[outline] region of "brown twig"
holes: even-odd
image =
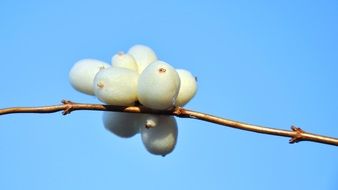
[[[142,106],[128,106],[130,107],[96,104],[89,104],[75,103],[67,100],[63,100],[61,105],[48,106],[34,107],[16,107],[0,109],[0,115],[19,113],[52,113],[56,112],[63,111],[62,114],[65,115],[69,114],[73,111],[80,110],[109,111],[121,112],[136,113],[147,113],[156,114],[171,115],[183,118],[188,118],[201,120],[221,125],[243,130],[259,133],[286,137],[290,137],[290,143],[296,143],[302,141],[309,141],[326,144],[338,146],[338,139],[336,138],[319,135],[306,132],[299,128],[292,126],[290,131],[286,130],[264,127],[231,120],[226,119],[207,114],[185,109],[180,107],[177,107],[170,110],[161,111],[157,110],[153,110]]]

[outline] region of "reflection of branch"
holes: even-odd
[[[0,115],[10,114],[17,113],[51,113],[56,112],[63,111],[62,114],[65,115],[69,114],[73,111],[80,110],[110,111],[120,112],[137,113],[146,113],[167,115],[171,115],[183,118],[189,118],[201,120],[208,122],[215,123],[221,125],[239,129],[259,133],[273,135],[278,136],[291,137],[289,143],[296,143],[302,141],[309,141],[326,144],[338,146],[338,139],[336,138],[319,135],[306,132],[299,128],[292,126],[290,131],[288,130],[277,129],[271,128],[248,124],[236,121],[225,119],[207,114],[189,110],[179,107],[174,108],[170,110],[154,110],[140,106],[129,106],[131,107],[96,104],[88,104],[76,103],[69,101],[63,100],[61,105],[48,106],[34,107],[16,107],[0,109]]]

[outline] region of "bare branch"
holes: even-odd
[[[19,113],[52,113],[62,111],[62,114],[65,115],[69,114],[73,111],[80,110],[109,111],[119,112],[138,113],[146,113],[167,115],[171,115],[183,118],[188,118],[201,120],[217,124],[234,128],[258,133],[287,137],[291,138],[289,142],[292,144],[302,141],[309,141],[326,144],[338,146],[338,139],[331,137],[314,134],[306,132],[299,128],[292,126],[290,131],[288,130],[278,129],[254,125],[236,121],[230,120],[215,116],[182,108],[183,107],[176,107],[170,110],[154,110],[141,106],[119,106],[96,104],[89,104],[75,103],[67,100],[63,100],[61,105],[56,105],[51,106],[29,107],[16,107],[0,109],[0,115]]]

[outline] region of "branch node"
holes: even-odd
[[[63,100],[61,101],[65,106],[64,111],[62,111],[62,115],[66,115],[71,113],[73,110],[73,104],[75,103],[69,100]]]
[[[184,112],[185,111],[184,108],[180,107],[175,107],[173,110],[174,115],[179,116],[181,116]]]
[[[291,126],[291,130],[295,132],[295,134],[289,141],[290,144],[297,143],[301,141],[302,139],[303,141],[303,133],[305,133],[302,129],[295,126]]]

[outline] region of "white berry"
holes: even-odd
[[[157,57],[155,53],[150,47],[143,45],[134,45],[129,49],[128,53],[133,56],[138,66],[138,72],[141,73],[142,73],[145,68],[151,63],[157,60]]]
[[[138,71],[138,67],[134,58],[130,54],[126,54],[122,52],[120,52],[116,54],[112,57],[112,66],[116,67],[125,68],[132,70],[137,72]]]
[[[146,122],[147,124],[151,124],[152,126],[145,127],[141,127],[141,135],[142,141],[146,149],[151,153],[156,155],[160,155],[164,156],[168,154],[174,150],[177,141],[177,137],[178,133],[177,124],[175,119],[173,116],[155,115],[151,115],[149,114],[147,119]]]
[[[83,93],[90,95],[94,95],[93,84],[94,79],[96,74],[103,68],[107,68],[111,66],[110,65],[104,62],[98,60],[92,59],[82,59],[74,64],[69,73],[69,79],[72,86],[77,90]]]
[[[178,69],[175,71],[177,71],[180,78],[180,88],[176,101],[175,105],[178,106],[183,106],[191,100],[196,93],[197,89],[197,84],[196,79],[189,71],[182,69]]]
[[[104,112],[103,115],[103,119],[104,127],[111,132],[119,137],[128,138],[133,136],[139,132],[139,129],[144,120],[144,114],[122,113],[124,112]]]
[[[155,61],[148,66],[140,75],[138,81],[137,92],[137,96],[140,103],[147,107],[154,109],[162,110],[170,108],[175,105],[176,98],[178,94],[180,86],[180,79],[178,74],[174,68],[170,65],[162,61]]]
[[[95,77],[93,86],[95,94],[99,100],[106,103],[114,105],[125,106],[133,105],[137,100],[136,92],[137,86],[138,73],[134,71],[128,69],[115,67],[111,67],[106,69],[99,71]]]

